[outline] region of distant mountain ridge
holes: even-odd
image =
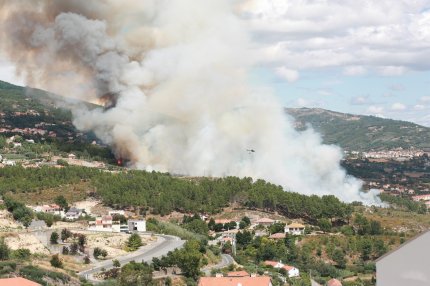
[[[336,144],[349,151],[387,150],[400,147],[407,148],[430,149],[430,128],[408,122],[381,118],[372,116],[356,115],[337,112],[316,108],[285,108],[286,112],[295,119],[295,125],[298,130],[305,130],[308,124],[321,134],[325,144]],[[45,123],[44,130],[49,134],[55,134],[56,138],[68,141],[87,141],[95,139],[94,135],[82,134],[73,126],[70,112],[56,106],[61,101],[61,97],[41,90],[23,87],[0,81],[0,135],[8,135],[16,132],[5,132],[5,130],[11,130],[15,128],[36,128],[41,123]],[[85,103],[89,107],[96,107],[96,105]]]
[[[402,148],[430,149],[430,128],[418,125],[414,123],[371,116],[362,115],[358,115],[336,112],[319,108],[286,108],[285,111],[295,119],[295,127],[299,130],[304,130],[309,125],[321,134],[325,144],[336,144],[349,151],[359,151],[382,150],[392,149],[401,147]]]

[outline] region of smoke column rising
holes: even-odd
[[[339,164],[343,154],[339,148],[322,144],[320,136],[311,130],[297,132],[277,98],[269,93],[261,93],[249,83],[249,73],[255,64],[252,46],[246,26],[236,14],[235,7],[229,0],[208,0],[204,1],[182,0],[97,1],[69,0],[21,1],[2,1],[1,12],[3,48],[16,64],[19,72],[26,76],[28,83],[62,94],[92,101],[104,102],[110,108],[89,110],[82,107],[74,110],[74,124],[81,130],[92,130],[104,142],[112,147],[117,156],[128,159],[132,167],[198,176],[203,175],[219,176],[232,175],[262,178],[281,185],[286,189],[306,194],[333,194],[345,201],[364,200],[360,192],[361,182],[347,175]]]

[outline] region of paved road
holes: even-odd
[[[227,267],[235,262],[232,256],[231,256],[227,254],[222,254],[221,257],[222,258],[220,262],[218,264],[211,266],[203,268],[202,271],[206,274],[204,275],[208,276],[212,273],[210,272],[215,269],[216,270],[221,269]]]
[[[160,257],[175,249],[182,247],[185,242],[184,240],[180,240],[178,237],[167,235],[157,235],[158,239],[156,243],[141,247],[136,251],[127,255],[115,258],[123,265],[131,261],[142,262],[151,262],[153,257]],[[78,275],[89,280],[94,281],[93,274],[100,272],[103,268],[106,270],[113,268],[113,264],[112,260],[95,263],[91,269],[80,272]]]

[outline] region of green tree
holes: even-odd
[[[269,232],[273,234],[276,233],[282,233],[284,232],[285,224],[286,223],[282,223],[278,222],[280,223],[275,223],[270,226],[269,228]]]
[[[54,201],[56,201],[54,202],[60,206],[60,207],[66,211],[68,211],[69,208],[68,203],[66,199],[63,195],[60,195],[56,197]]]
[[[387,247],[382,239],[378,239],[374,242],[374,246],[373,247],[377,257],[379,257],[386,253],[388,251]]]
[[[380,222],[372,220],[370,223],[370,231],[369,231],[371,235],[378,235],[382,234],[382,228]]]
[[[340,249],[338,248],[334,250],[332,258],[336,263],[338,267],[344,269],[346,265],[346,261],[344,252]]]
[[[119,260],[115,259],[111,262],[113,262],[113,266],[118,268],[121,267],[121,262],[120,264]]]
[[[62,268],[63,265],[61,260],[60,259],[58,254],[56,254],[52,256],[50,262],[51,266],[55,267],[56,268]]]
[[[9,258],[10,253],[10,249],[9,248],[5,242],[4,238],[1,238],[0,241],[0,260],[8,260]]]
[[[95,247],[93,251],[93,256],[97,259],[101,258],[99,257],[105,258],[107,255],[107,251],[101,248],[97,247]]]
[[[203,221],[199,219],[195,219],[190,222],[186,224],[185,225],[185,229],[186,229],[192,232],[204,235],[208,235],[207,234],[209,230],[208,225]]]
[[[241,247],[245,247],[251,243],[252,239],[252,233],[248,231],[245,230],[245,231],[238,232],[236,235],[236,240],[237,244]]]
[[[361,214],[358,214],[355,216],[354,223],[358,228],[357,233],[360,235],[364,235],[369,234],[371,230],[371,226],[367,218],[365,217]]]
[[[142,242],[141,238],[139,234],[133,233],[129,238],[127,242],[127,247],[129,250],[130,251],[134,251],[138,249],[139,247],[143,245]]]
[[[214,219],[212,218],[211,218],[208,223],[208,229],[213,231],[214,229],[216,224]]]
[[[6,138],[2,136],[0,136],[0,149],[3,149],[6,145]]]
[[[367,238],[365,238],[361,240],[361,246],[360,244],[361,250],[361,257],[364,261],[369,260],[372,252],[372,242]]]
[[[83,234],[79,234],[78,237],[78,245],[82,247],[84,247],[86,243],[87,240],[85,235]]]
[[[50,243],[53,244],[58,244],[58,242],[59,236],[57,232],[52,232],[50,238]]]
[[[232,245],[230,241],[227,241],[222,247],[222,252],[227,254],[231,254],[232,252]]]
[[[19,248],[19,249],[12,251],[12,255],[11,256],[16,259],[23,260],[28,260],[30,258],[31,254],[30,250],[28,249],[23,248]]]
[[[63,246],[62,250],[62,254],[64,255],[68,255],[69,253],[69,248],[67,246]]]
[[[73,242],[70,246],[69,253],[72,255],[76,255],[78,251],[78,244],[75,242]]]
[[[219,232],[223,230],[224,229],[224,225],[221,223],[217,223],[216,225],[215,223],[214,230],[215,232]]]
[[[61,234],[61,240],[64,242],[65,241],[72,236],[72,233],[67,229],[62,229]]]
[[[243,221],[246,225],[246,227],[250,226],[251,224],[250,218],[246,216],[244,216],[241,220],[242,223]]]
[[[200,247],[200,243],[195,240],[191,240],[185,243],[182,249],[176,251],[173,255],[173,264],[176,264],[181,270],[185,277],[193,278],[194,280],[198,279],[200,272],[200,263],[203,256],[198,250]]]
[[[118,280],[120,286],[135,286],[148,285],[148,286],[152,285],[152,269],[148,264],[144,263],[137,263],[133,261],[121,267],[121,272]]]
[[[318,221],[318,225],[323,232],[328,232],[330,231],[332,226],[331,221],[325,218],[323,218]]]

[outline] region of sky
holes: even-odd
[[[267,86],[278,95],[284,105],[288,107],[318,107],[347,113],[364,114],[410,121],[430,127],[430,0],[256,0],[237,0],[240,4],[238,12],[251,31],[258,63],[253,72],[253,77]],[[14,75],[14,65],[9,62],[4,55],[0,54],[0,80],[24,85],[24,80]]]

